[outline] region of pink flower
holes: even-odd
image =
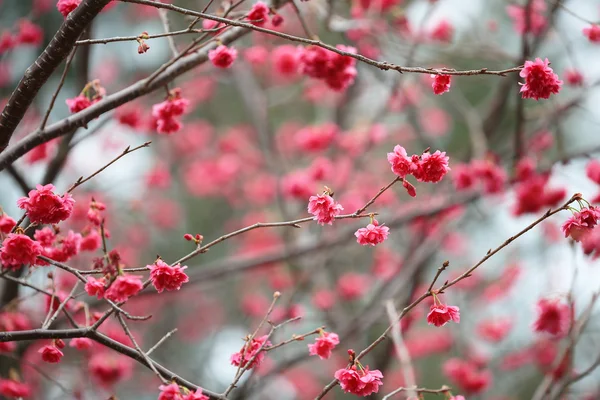
[[[77,97],[65,100],[70,112],[74,114],[79,112],[89,107],[93,104],[85,95],[81,94],[77,96]]]
[[[143,285],[141,281],[141,276],[129,275],[120,275],[116,279],[106,291],[105,294],[105,298],[117,303],[126,301],[129,297],[133,296],[143,289]]]
[[[16,39],[19,43],[26,44],[30,44],[35,46],[39,46],[43,40],[43,30],[37,25],[26,19],[23,19],[18,22],[19,29],[18,35]]]
[[[313,215],[315,220],[322,225],[328,224],[331,225],[337,215],[339,215],[343,208],[339,203],[335,202],[333,198],[328,194],[319,195],[319,193],[318,195],[309,197],[308,212]]]
[[[78,350],[87,350],[93,347],[93,342],[91,339],[87,338],[75,338],[70,340],[69,346]]]
[[[478,334],[484,339],[490,342],[499,342],[503,340],[508,334],[513,327],[513,323],[511,318],[503,318],[499,319],[495,319],[484,321],[478,324],[477,329]]]
[[[261,26],[265,24],[265,23],[269,21],[269,8],[263,1],[259,1],[254,4],[249,12],[247,17],[253,25]]]
[[[475,394],[481,392],[491,385],[492,376],[488,370],[478,370],[476,365],[472,362],[463,360],[456,358],[451,358],[446,361],[443,366],[443,373],[448,376],[451,381],[455,382],[458,386],[462,387],[465,392]]]
[[[456,395],[458,396],[452,396],[448,399],[451,400],[466,400],[464,396],[460,395]]]
[[[156,129],[158,133],[166,134],[169,135],[178,132],[182,127],[182,123],[175,117],[179,117],[186,113],[190,101],[181,96],[181,89],[176,88],[169,92],[168,98],[163,102],[153,105],[152,110],[152,116],[156,122]]]
[[[339,127],[333,123],[327,123],[317,126],[309,126],[301,129],[295,134],[294,139],[298,147],[304,151],[309,152],[316,152],[326,150],[333,142],[339,134]]]
[[[539,58],[534,61],[526,61],[523,68],[520,73],[520,77],[525,78],[525,83],[521,87],[520,91],[523,99],[532,98],[536,100],[549,98],[551,94],[557,94],[560,90],[561,86],[563,83],[549,66],[549,62],[547,58],[543,61]]]
[[[336,333],[321,331],[320,336],[316,338],[314,344],[308,344],[309,352],[310,355],[318,355],[320,359],[328,359],[331,355],[332,350],[339,344],[339,337]]]
[[[352,300],[360,298],[365,292],[369,287],[369,281],[368,277],[362,274],[351,272],[347,272],[340,276],[337,283],[337,289],[339,293],[340,297],[346,300]]]
[[[592,25],[589,27],[587,27],[583,29],[583,34],[588,38],[590,42],[596,43],[600,43],[600,26],[598,25]]]
[[[179,386],[175,383],[172,383],[168,385],[160,385],[158,390],[162,390],[158,397],[158,400],[182,400],[182,397]]]
[[[6,234],[10,233],[15,226],[16,226],[16,222],[14,219],[3,213],[4,214],[0,214],[0,233],[2,233]]]
[[[218,47],[209,51],[208,55],[210,60],[214,66],[225,69],[230,68],[233,64],[237,56],[237,50],[234,48],[229,48],[224,45],[219,45]]]
[[[88,362],[88,369],[94,381],[99,383],[101,387],[110,388],[115,384],[127,378],[132,374],[133,366],[133,362],[127,357],[111,352],[97,352],[92,354]]]
[[[84,287],[85,290],[89,296],[97,296],[98,299],[103,299],[105,292],[105,286],[106,282],[105,278],[96,279],[92,276],[87,278],[87,282]]]
[[[58,0],[57,5],[56,5],[59,12],[66,18],[81,2],[81,0]]]
[[[292,45],[281,45],[274,48],[271,55],[273,67],[278,74],[287,77],[295,77],[300,71],[301,63],[302,49]]]
[[[590,160],[586,166],[586,173],[587,177],[597,184],[599,184],[600,186],[600,161],[593,159],[594,160]]]
[[[445,304],[435,304],[430,307],[430,311],[427,316],[427,321],[429,325],[435,325],[436,327],[440,327],[446,324],[451,321],[458,323],[460,322],[460,315],[459,308],[455,306],[449,306]]]
[[[449,21],[445,20],[441,20],[433,29],[430,33],[430,38],[434,40],[447,43],[451,42],[454,31],[454,27]],[[440,93],[435,93],[438,94]]]
[[[304,50],[301,56],[302,66],[302,73],[313,78],[324,80],[328,87],[337,91],[343,91],[354,82],[357,72],[355,67],[356,61],[354,58],[338,54],[320,47],[310,46]],[[337,48],[348,53],[356,53],[356,49],[338,44]]]
[[[575,69],[565,69],[564,72],[564,76],[567,83],[572,86],[582,86],[584,81],[584,78],[581,72]]]
[[[35,189],[30,191],[27,197],[20,198],[17,202],[18,207],[25,210],[27,215],[32,223],[41,224],[55,224],[69,218],[72,212],[75,201],[69,193],[65,193],[62,197],[57,195],[52,191],[56,188],[51,184],[43,186],[38,184]]]
[[[576,241],[581,241],[586,235],[590,233],[597,224],[600,217],[600,209],[591,205],[589,208],[584,208],[579,212],[575,212],[571,218],[570,218],[563,224],[562,229],[566,237],[570,237]]]
[[[209,400],[209,397],[203,394],[203,390],[200,388],[195,391],[196,392],[191,392],[187,394],[187,395],[183,397],[183,400]]]
[[[183,272],[188,266],[181,267],[180,263],[171,267],[159,258],[154,265],[147,265],[151,272],[150,277],[152,283],[159,293],[160,293],[164,290],[170,291],[179,290],[183,283],[189,282],[189,277]]]
[[[537,36],[543,32],[547,25],[547,20],[544,14],[546,7],[545,0],[533,0],[533,1],[528,11],[524,6],[510,5],[506,7],[509,16],[513,21],[514,28],[517,33],[522,34],[530,32]],[[529,17],[529,21],[525,20]]]
[[[442,94],[450,91],[451,81],[451,75],[444,75],[432,74],[431,77],[433,80],[432,87],[434,94],[438,95],[442,95]]]
[[[437,151],[432,154],[428,152],[423,153],[418,164],[418,168],[413,174],[418,181],[423,182],[431,182],[436,183],[442,180],[442,179],[450,169],[448,165],[449,158],[445,152]]]
[[[416,170],[418,166],[413,162],[412,158],[408,157],[407,153],[404,147],[397,145],[394,148],[392,153],[387,153],[387,161],[391,164],[391,168],[394,173],[401,178],[405,178],[407,175],[411,174]]]
[[[271,346],[271,342],[267,340],[267,335],[257,338],[253,338],[250,343],[246,343],[240,351],[241,352],[234,353],[231,357],[231,365],[245,367],[248,362],[253,359],[248,368],[251,369],[260,365],[264,359],[265,355],[264,351],[261,350],[261,347]]]
[[[537,304],[537,318],[533,325],[534,332],[546,332],[555,336],[562,337],[566,335],[569,329],[571,310],[569,305],[564,303],[557,299],[540,299]]]
[[[358,229],[355,233],[355,235],[357,238],[357,242],[362,245],[369,245],[374,246],[386,240],[389,234],[389,228],[385,226],[380,226],[376,220],[373,220],[373,223],[367,225],[367,227]]]
[[[472,188],[476,183],[475,179],[476,179],[474,172],[471,166],[466,164],[453,165],[453,172],[451,176],[454,186],[458,190],[464,190]]]
[[[366,368],[357,371],[356,366],[353,366],[349,369],[340,369],[335,372],[334,376],[338,380],[343,391],[347,393],[352,393],[361,396],[367,396],[373,393],[377,393],[379,391],[379,387],[383,384],[381,380],[383,377],[382,373],[378,370],[369,371],[368,365]]]
[[[53,345],[46,345],[39,349],[38,351],[41,355],[43,361],[50,363],[57,363],[61,361],[61,359],[64,355],[58,348]]]
[[[12,234],[11,232],[3,242],[0,251],[0,261],[3,268],[19,269],[24,264],[34,265],[38,262],[37,257],[42,254],[43,249],[41,245],[24,234]]]
[[[9,379],[0,379],[0,395],[10,398],[27,398],[31,396],[31,388],[27,384],[19,382],[15,380]]]

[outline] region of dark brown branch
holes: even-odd
[[[110,0],[84,0],[65,20],[44,51],[27,70],[11,96],[0,116],[0,154],[6,149],[13,134],[38,92],[55,70],[69,54],[76,41],[88,25]]]

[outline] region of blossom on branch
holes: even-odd
[[[324,194],[318,194],[309,198],[308,208],[308,212],[314,216],[314,220],[321,225],[329,224],[331,226],[336,216],[338,215],[345,209],[331,197],[328,192]]]
[[[332,350],[339,344],[339,336],[332,332],[326,332],[322,330],[320,332],[320,336],[316,338],[314,344],[308,344],[309,352],[310,355],[318,355],[320,359],[328,359],[331,355]]]
[[[232,365],[244,368],[250,362],[248,369],[251,369],[260,365],[263,361],[266,353],[260,347],[271,346],[271,342],[267,340],[269,336],[265,335],[264,336],[252,338],[249,342],[245,343],[242,349],[232,355],[230,360]]]
[[[365,367],[353,365],[352,367],[337,370],[334,375],[339,382],[343,392],[355,394],[359,396],[368,396],[374,393],[378,393],[379,388],[382,384],[383,374],[378,370],[374,370],[370,371],[368,366]]]
[[[208,52],[208,56],[213,65],[219,68],[225,69],[230,68],[233,64],[237,57],[237,51],[234,47],[229,48],[224,45],[219,45],[217,48],[213,49]]]
[[[357,242],[363,246],[368,245],[374,246],[381,243],[386,240],[389,234],[389,229],[387,226],[379,225],[377,220],[373,219],[371,224],[369,224],[364,228],[360,228],[354,233],[357,238]]]
[[[150,278],[152,283],[160,294],[163,290],[172,291],[179,290],[183,283],[189,282],[189,278],[183,271],[188,267],[178,264],[171,266],[167,264],[162,260],[158,259],[153,265],[147,265],[147,268],[151,271]]]
[[[432,86],[433,92],[437,95],[441,95],[445,93],[450,91],[451,83],[451,75],[439,74],[432,74],[431,77],[433,79]]]
[[[143,286],[141,280],[141,276],[131,275],[119,275],[116,279],[105,292],[105,298],[117,303],[126,301],[130,297],[135,295],[142,290]]]
[[[72,212],[75,201],[69,193],[66,193],[62,196],[58,196],[53,192],[55,188],[51,183],[45,186],[37,185],[35,189],[30,191],[27,197],[20,198],[17,202],[18,207],[25,210],[27,215],[32,223],[41,224],[55,224],[69,218]]]
[[[2,243],[2,247],[0,249],[0,261],[2,268],[0,269],[18,269],[23,265],[36,265],[38,262],[37,257],[42,254],[43,248],[38,242],[34,241],[26,235],[22,234],[16,234],[10,233]]]
[[[523,68],[520,73],[520,77],[525,78],[525,83],[520,83],[521,87],[520,91],[523,99],[531,98],[536,100],[549,98],[551,94],[557,94],[560,90],[563,83],[549,66],[549,62],[547,58],[543,61],[539,58],[536,58],[535,61],[526,61]]]

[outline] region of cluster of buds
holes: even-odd
[[[137,39],[136,39],[139,45],[138,46],[138,54],[143,54],[147,52],[150,48],[150,46],[144,41],[149,39],[149,35],[147,31],[143,31],[141,35],[139,35]]]

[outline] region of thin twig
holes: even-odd
[[[103,171],[118,160],[126,155],[131,153],[139,149],[147,147],[153,142],[149,141],[143,144],[132,149],[131,150],[129,146],[118,156],[92,174],[86,178],[80,177],[66,192],[69,193],[79,186],[88,181]]]
[[[137,351],[146,361],[147,364],[156,375],[162,383],[167,384],[168,380],[160,373],[158,371],[151,360],[149,358],[147,354],[141,349],[130,330],[120,313],[118,313],[117,318],[126,335],[127,335]]]
[[[44,130],[56,100],[65,82],[68,71],[76,53],[77,47],[73,47],[66,61],[64,70],[62,74],[57,88],[53,94],[52,98],[40,125],[39,130],[42,131]]]
[[[175,333],[176,333],[178,329],[176,328],[170,331],[165,335],[151,348],[145,353],[148,355],[149,355],[154,351],[171,336]]]
[[[521,66],[500,70],[490,70],[487,68],[483,68],[471,70],[460,70],[441,68],[405,67],[383,61],[377,61],[362,55],[349,52],[315,39],[310,39],[275,31],[244,22],[220,17],[187,9],[170,4],[161,3],[157,1],[147,0],[120,0],[129,3],[141,4],[169,10],[185,15],[191,15],[222,23],[226,25],[245,28],[275,36],[291,41],[320,47],[331,51],[343,56],[350,57],[373,66],[382,70],[394,70],[400,73],[405,73],[403,72],[442,75],[440,74],[451,75],[469,76],[478,75],[488,75],[505,76],[510,73],[520,72],[522,68]]]

